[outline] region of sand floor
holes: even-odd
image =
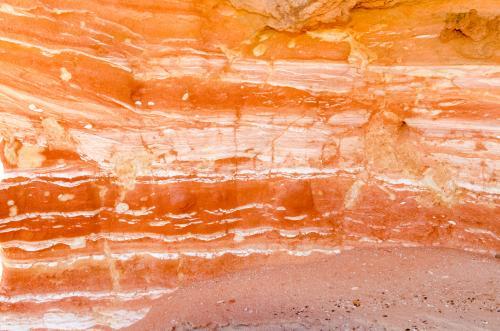
[[[428,248],[384,248],[380,249],[356,249],[332,256],[318,255],[306,257],[270,256],[265,264],[246,270],[242,270],[213,279],[195,282],[169,295],[159,299],[146,318],[129,329],[132,330],[189,330],[193,329],[240,330],[256,329],[261,330],[466,330],[500,330],[500,259],[452,250]]]

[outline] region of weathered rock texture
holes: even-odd
[[[375,1],[342,1],[90,0],[86,1],[6,0],[0,4],[0,222],[1,265],[0,328],[42,327],[59,328],[125,327],[142,318],[150,308],[150,301],[193,279],[231,270],[278,251],[301,256],[316,251],[331,255],[351,246],[441,246],[489,254],[497,253],[500,246],[500,98],[499,4],[497,0]]]

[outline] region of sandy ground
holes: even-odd
[[[356,249],[333,256],[318,255],[306,257],[274,256],[268,258],[266,264],[253,269],[239,271],[214,279],[196,282],[158,300],[146,318],[129,329],[132,330],[189,330],[193,329],[242,330],[254,329],[263,330],[462,330],[500,330],[500,259],[452,250],[428,248],[386,248],[382,249]]]

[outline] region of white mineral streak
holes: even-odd
[[[58,238],[40,241],[19,241],[21,240],[6,241],[1,245],[5,248],[12,248],[16,247],[23,250],[31,252],[42,250],[63,244],[73,248],[84,247],[86,242],[94,242],[104,239],[109,241],[122,242],[126,242],[132,240],[141,240],[148,239],[168,243],[174,243],[191,240],[195,240],[203,242],[209,242],[235,234],[241,237],[250,237],[261,234],[277,231],[281,236],[291,238],[306,234],[328,235],[332,229],[328,227],[320,228],[316,227],[312,228],[303,228],[296,230],[289,230],[287,231],[276,229],[272,227],[260,227],[251,229],[231,229],[225,232],[216,232],[206,235],[190,233],[179,235],[165,235],[153,233],[140,232],[130,233],[120,233],[114,232],[110,233],[102,232],[98,234],[92,234],[81,237],[71,238]]]
[[[66,330],[85,330],[97,327],[105,323],[114,329],[118,329],[127,327],[140,320],[149,312],[150,307],[137,310],[113,310],[109,309],[105,310],[101,309],[99,313],[94,313],[86,315],[81,313],[75,313],[59,311],[48,312],[40,316],[32,316],[28,317],[12,314],[2,314],[0,317],[0,323],[3,329],[11,331],[26,330],[36,328]]]
[[[4,180],[5,176],[5,172],[3,163],[1,159],[0,160],[0,183]],[[2,139],[0,136],[0,144],[2,143]]]
[[[2,282],[3,273],[4,267],[4,258],[3,249],[1,245],[0,246],[0,285]]]
[[[365,186],[365,182],[361,180],[356,180],[346,194],[346,197],[344,202],[344,206],[346,209],[350,209],[354,207],[358,198],[361,189]]]
[[[133,252],[114,253],[110,256],[114,259],[122,261],[133,261],[134,259],[147,257],[162,261],[180,260],[183,257],[195,257],[208,260],[217,258],[226,255],[233,255],[243,257],[254,255],[268,255],[278,253],[283,253],[294,256],[308,256],[312,254],[319,253],[329,255],[339,254],[343,251],[351,248],[346,246],[341,248],[337,247],[327,248],[299,249],[291,249],[275,247],[271,248],[265,248],[247,245],[237,249],[191,250],[174,251],[170,252],[158,251],[142,251],[138,250]],[[38,302],[53,301],[80,295],[95,300],[110,297],[116,297],[121,300],[132,300],[136,297],[150,296],[153,298],[157,295],[159,290],[152,290],[148,292],[132,292],[128,293],[108,292],[96,293],[78,292],[76,293],[72,292],[57,294],[38,295],[38,296],[23,295],[15,297],[0,297],[0,302],[20,302],[32,300]],[[36,262],[8,260],[4,263],[8,268],[23,269],[27,269],[36,267],[47,268],[58,268],[63,267],[67,268],[80,262],[89,261],[105,261],[106,255],[80,255],[47,261],[34,261]],[[244,242],[244,237],[240,240]]]
[[[70,298],[76,298],[80,297],[95,301],[98,301],[104,299],[114,299],[122,301],[131,301],[140,298],[147,298],[156,299],[162,295],[174,292],[176,288],[171,289],[159,288],[154,288],[146,290],[137,290],[128,292],[122,291],[118,292],[114,291],[92,292],[88,291],[62,292],[61,293],[31,294],[12,296],[0,296],[0,302],[11,303],[33,302],[40,303],[51,302],[63,300]],[[48,263],[44,265],[50,267]]]

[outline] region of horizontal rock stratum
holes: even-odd
[[[295,0],[90,0],[86,1],[4,0],[0,5],[0,329],[47,328],[60,329],[125,328],[143,319],[151,309],[152,301],[194,281],[257,265],[273,254],[299,256],[315,254],[331,255],[360,247],[442,247],[495,256],[500,247],[500,7],[497,0],[376,1],[372,0],[305,1]]]

